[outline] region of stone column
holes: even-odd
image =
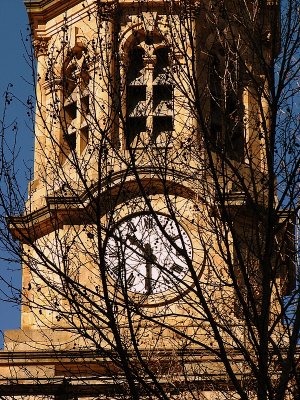
[[[37,62],[36,88],[35,96],[36,94],[35,128],[34,159],[34,178],[29,185],[29,207],[31,208],[35,199],[35,193],[42,185],[45,175],[45,170],[44,166],[45,160],[45,145],[46,139],[45,132],[46,110],[46,98],[44,88],[46,78],[48,50],[49,38],[45,37],[40,37],[35,39],[33,43],[35,55]]]

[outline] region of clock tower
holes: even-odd
[[[213,399],[236,394],[244,379],[252,380],[244,354],[253,344],[248,335],[253,335],[259,319],[263,291],[258,238],[264,237],[263,210],[272,207],[264,183],[268,178],[267,154],[268,104],[253,84],[266,85],[263,71],[255,64],[254,47],[246,41],[246,30],[229,17],[236,11],[233,2],[163,1],[25,0],[31,24],[36,70],[36,98],[34,175],[23,215],[9,218],[11,232],[22,244],[22,321],[20,330],[7,332],[5,338],[5,352],[12,358],[4,367],[17,395],[83,397],[96,396],[100,399]],[[269,36],[277,11],[277,5],[267,5],[260,10],[257,24],[265,36],[262,48],[265,58],[271,62]],[[288,266],[281,253],[269,262],[279,264],[274,283],[282,296]],[[279,301],[270,294],[272,314],[275,319]]]

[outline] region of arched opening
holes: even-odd
[[[89,96],[89,78],[88,67],[85,60],[84,54],[81,50],[80,54],[74,54],[66,61],[62,76],[63,86],[63,104],[61,120],[62,120],[63,133],[63,137],[67,145],[68,151],[75,152],[80,156],[88,144],[89,130],[88,123],[89,105],[90,101]]]
[[[173,113],[174,115],[173,94],[174,90],[172,81],[170,57],[170,48],[163,43],[163,37],[152,34],[151,41],[147,35],[140,34],[135,41],[128,52],[128,58],[126,74],[126,143],[126,148],[143,148],[146,146],[167,147],[170,143],[173,130]]]
[[[224,51],[211,52],[210,58],[209,73],[210,107],[210,141],[211,149],[217,153],[222,154],[231,159],[237,161],[242,162],[244,158],[244,140],[243,111],[243,82],[240,65],[236,59],[225,56]]]

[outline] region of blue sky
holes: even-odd
[[[27,33],[27,17],[26,10],[23,4],[23,0],[1,0],[0,26],[1,44],[0,73],[0,119],[2,119],[4,100],[4,93],[9,83],[13,84],[12,90],[16,96],[22,100],[26,100],[32,89],[26,81],[31,81],[31,73],[30,69],[27,65],[24,55],[25,54],[21,32],[25,37]],[[32,158],[32,153],[33,141],[31,132],[26,126],[26,112],[24,108],[21,104],[14,100],[9,107],[8,117],[11,122],[17,118],[19,129],[19,144],[22,150],[19,160],[19,167],[22,171],[23,160],[29,162]],[[0,292],[0,331],[19,328],[20,322],[20,311],[17,306],[7,301]],[[0,255],[0,275],[8,279],[12,278],[14,283],[20,286],[20,272],[14,273],[10,272],[10,267],[5,261],[1,260],[2,252]],[[27,184],[25,176],[21,183],[25,188]],[[5,289],[3,284],[0,280],[0,289]],[[2,335],[0,335],[0,349],[2,345]]]

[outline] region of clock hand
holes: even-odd
[[[147,255],[147,251],[146,249],[135,236],[127,235],[129,236],[127,236],[131,244],[135,246],[141,250],[144,254],[145,255]]]
[[[135,246],[143,252],[145,258],[146,264],[145,288],[147,294],[151,294],[153,292],[152,285],[152,264],[156,262],[157,258],[153,253],[152,247],[147,243],[143,246],[138,239],[134,236],[128,235],[128,238],[131,244]]]
[[[128,234],[128,238],[131,244],[135,246],[143,252],[145,259],[150,261],[151,263],[155,263],[157,259],[157,258],[153,253],[152,247],[148,244],[146,242],[145,246],[142,244],[140,242],[136,237],[129,235]]]
[[[146,262],[146,270],[145,283],[145,287],[147,294],[151,294],[152,292],[152,259],[147,257]],[[145,245],[145,250],[147,251],[147,255],[151,257],[153,254],[152,249],[149,243]]]

